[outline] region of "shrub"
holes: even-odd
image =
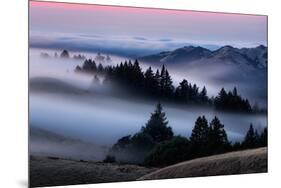
[[[131,147],[136,148],[138,150],[151,150],[155,145],[155,143],[152,137],[149,135],[145,133],[139,132],[141,133],[136,133],[131,139],[131,145],[132,143]]]
[[[188,159],[189,158],[190,148],[190,143],[188,139],[180,136],[176,136],[172,139],[168,141],[165,141],[157,145],[155,149],[146,157],[145,161],[145,165],[152,166],[164,166],[174,164]]]
[[[111,155],[107,155],[105,159],[102,161],[105,163],[112,163],[116,162],[115,156]]]

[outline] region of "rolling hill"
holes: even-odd
[[[267,147],[263,148],[253,149],[248,150],[233,152],[217,155],[195,159],[183,162],[163,168],[139,178],[138,180],[147,180],[162,179],[173,178],[196,177],[204,176],[225,175],[237,174],[258,173],[262,173],[267,172]]]

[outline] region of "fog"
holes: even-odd
[[[53,139],[49,136],[45,136],[51,134],[43,130],[39,137],[36,138],[34,131],[31,131],[30,148],[30,153],[39,156],[44,156],[57,157],[66,159],[77,160],[97,161],[101,161],[104,159],[108,152],[108,148],[95,145],[91,143],[86,143],[82,141],[78,140],[73,140],[66,138],[59,140]],[[32,127],[29,129],[34,130],[40,130],[40,129]]]
[[[93,76],[78,74],[73,71],[77,65],[82,65],[83,61],[79,60],[54,58],[53,54],[60,51],[40,49],[30,49],[30,76],[29,111],[30,123],[33,127],[43,129],[67,138],[76,139],[99,146],[103,146],[110,147],[120,138],[127,135],[136,133],[141,127],[145,125],[154,109],[157,101],[142,100],[133,96],[117,97],[110,94],[120,92],[114,87],[101,86],[92,82]],[[210,122],[216,114],[224,125],[230,140],[233,141],[242,140],[251,122],[259,130],[267,126],[267,119],[266,115],[251,115],[216,112],[210,109],[203,109],[191,107],[187,108],[180,108],[174,105],[164,103],[163,108],[166,113],[167,118],[171,127],[176,135],[190,136],[194,123],[198,116],[205,115]],[[49,153],[58,154],[58,151],[64,153],[66,156],[73,157],[78,150],[75,145],[66,143],[62,145],[55,142],[43,142],[40,138],[35,141],[31,139],[31,151],[35,153]],[[106,64],[116,64],[125,59],[117,56],[111,56],[112,61]],[[93,58],[97,55],[93,53],[72,52],[69,54],[82,54]],[[40,57],[40,52],[46,52],[52,56],[46,59]],[[181,73],[175,77],[175,70],[172,70],[172,75],[176,82],[181,79]],[[96,152],[96,158],[101,158],[100,152]],[[149,65],[143,63],[142,67],[148,67]],[[58,150],[53,148],[65,148]]]
[[[150,116],[150,113],[154,111],[155,103],[136,103],[124,100],[98,96],[93,99],[89,96],[81,101],[80,96],[70,96],[51,94],[46,95],[40,94],[30,94],[30,104],[31,124],[51,130],[60,134],[66,135],[71,137],[93,142],[102,145],[110,145],[117,141],[118,138],[129,134],[133,134],[140,130],[141,126],[145,125]],[[231,140],[240,140],[244,135],[251,122],[259,129],[263,128],[266,124],[266,117],[259,115],[251,115],[233,114],[214,112],[209,110],[189,108],[191,109],[181,109],[168,105],[164,105],[164,109],[166,113],[170,125],[173,129],[175,133],[184,136],[189,136],[192,128],[197,117],[204,114],[210,121],[216,114],[224,124]]]
[[[170,64],[166,65],[170,73],[173,80],[173,84],[176,86],[184,79],[186,79],[192,83],[195,83],[202,89],[204,85],[207,89],[209,97],[216,96],[223,86],[226,90],[231,90],[235,87],[237,87],[240,94],[251,102],[251,104],[258,104],[260,107],[267,108],[267,74],[264,72],[252,67],[242,65],[238,66],[231,64],[213,63],[197,62],[190,63]],[[30,53],[30,65],[29,67],[30,77],[51,77],[58,78],[72,84],[74,84],[79,87],[87,88],[92,80],[92,77],[77,74],[73,71],[77,65],[82,65],[84,60],[75,60],[72,58],[67,59],[67,60],[59,58],[54,58],[55,53],[59,54],[62,50],[56,50],[36,48],[31,48]],[[105,66],[108,65],[115,65],[126,60],[135,60],[128,57],[123,57],[110,54],[101,54],[105,56],[109,55],[112,61],[108,62],[96,62],[101,63]],[[150,65],[153,70],[160,69],[161,71],[162,64],[142,62],[139,63],[144,72]],[[84,55],[88,58],[95,59],[98,53],[92,52],[88,52],[70,51],[70,56],[80,54]],[[43,52],[49,54],[51,58],[43,58],[39,55]]]
[[[246,65],[240,65],[216,63],[200,62],[192,62],[187,64],[181,63],[182,64],[169,65],[167,66],[174,78],[176,82],[180,81],[184,78],[193,83],[195,83],[201,87],[206,86],[209,96],[216,96],[221,88],[223,87],[227,90],[233,90],[234,87],[237,87],[239,93],[244,97],[248,99],[253,104],[258,104],[260,107],[267,108],[267,73],[254,67]]]
[[[209,44],[203,41],[200,44],[198,40],[190,41],[192,40],[175,39],[163,37],[158,36],[153,38],[148,38],[141,36],[107,36],[100,34],[81,34],[59,33],[46,33],[31,31],[30,40],[30,46],[32,47],[51,48],[56,49],[61,48],[76,49],[86,51],[101,51],[105,53],[115,54],[132,57],[137,57],[154,54],[159,52],[171,50],[185,46],[193,45],[194,46],[199,45],[206,48],[214,50],[220,48],[223,44]]]

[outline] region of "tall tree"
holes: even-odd
[[[267,146],[268,134],[267,127],[265,128],[264,129],[261,134],[260,137],[260,144],[259,142],[260,146],[264,147]]]
[[[149,94],[154,95],[152,96],[157,96],[158,84],[158,83],[150,66],[145,72],[144,75],[144,83],[145,91]]]
[[[256,131],[254,129],[252,124],[250,124],[250,126],[247,132],[243,142],[242,145],[245,148],[255,148],[257,146],[258,140]]]
[[[215,116],[213,120],[211,121],[210,126],[209,139],[209,143],[208,141],[210,148],[209,146],[210,153],[214,154],[223,152],[227,150],[230,144],[225,130],[224,131],[224,126],[216,116]]]
[[[219,109],[225,108],[224,107],[224,106],[227,96],[227,94],[224,88],[222,88],[219,93],[217,97],[216,96],[214,102],[216,107]]]
[[[209,100],[209,99],[207,95],[207,90],[205,86],[204,86],[201,91],[199,95],[199,97],[200,103],[207,104]]]
[[[162,105],[159,103],[158,103],[154,112],[152,113],[150,118],[144,127],[142,127],[141,131],[149,135],[153,138],[154,141],[159,142],[166,140],[170,140],[173,136],[173,132],[171,127],[167,126],[168,124],[168,122],[165,113],[163,112]]]
[[[188,102],[188,93],[189,89],[188,82],[186,79],[182,79],[184,80],[178,84],[180,85],[176,88],[175,94],[176,100],[181,101],[179,102],[184,102],[184,103]]]
[[[209,135],[209,130],[208,123],[205,117],[206,116],[199,116],[196,121],[193,129],[191,134],[190,141],[193,148],[194,154],[195,155],[200,156],[205,155],[207,154],[207,150]]]
[[[172,80],[170,75],[168,71],[169,70],[166,70],[164,76],[164,95],[168,98],[170,98],[172,95],[174,91],[174,88]]]
[[[154,77],[156,82],[157,87],[156,85],[157,90],[156,88],[156,94],[157,96],[161,96],[160,86],[160,82],[161,78],[159,70],[157,69]]]
[[[238,88],[234,87],[233,92],[233,96],[236,96],[234,97],[238,96],[237,89]]]
[[[160,95],[162,96],[166,95],[164,94],[165,84],[165,75],[166,69],[163,63],[160,76],[159,84],[160,90]]]
[[[132,67],[131,77],[132,75],[131,79],[133,86],[136,86],[141,92],[143,88],[143,84],[144,76],[139,64],[138,60],[136,59]]]

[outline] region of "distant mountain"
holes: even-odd
[[[162,53],[141,57],[139,58],[141,61],[153,63],[186,63],[197,62],[197,61],[209,63],[215,62],[217,63],[219,62],[229,64],[242,64],[251,65],[258,68],[262,69],[267,67],[267,47],[261,45],[254,48],[235,48],[231,46],[224,46],[216,50],[212,51],[208,49],[198,46],[199,47],[191,46],[186,46],[172,51],[160,52]]]

